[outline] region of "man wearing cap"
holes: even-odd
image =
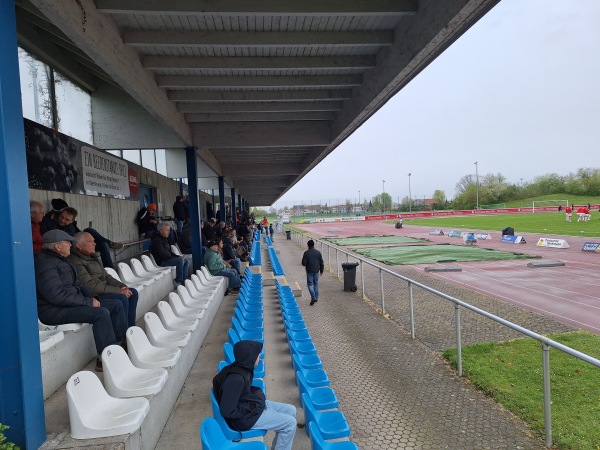
[[[208,249],[204,256],[204,263],[211,274],[217,276],[223,276],[229,279],[227,294],[230,290],[235,293],[239,292],[241,285],[240,279],[238,273],[233,269],[228,269],[222,257],[218,252],[219,245],[219,241],[209,241],[208,245]]]
[[[36,282],[38,316],[41,322],[48,325],[59,325],[69,323],[91,323],[97,352],[96,371],[103,371],[100,356],[105,347],[123,342],[125,338],[126,324],[126,319],[122,303],[117,299],[107,298],[100,300],[95,293],[83,285],[78,281],[75,269],[67,260],[74,238],[62,230],[50,230],[43,234],[42,252],[35,255],[34,261]]]
[[[143,208],[138,212],[137,219],[138,230],[140,235],[150,238],[156,231],[156,227],[158,223],[156,217],[157,205],[151,202],[148,206]]]

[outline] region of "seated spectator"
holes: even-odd
[[[74,244],[67,259],[75,268],[79,282],[95,293],[101,301],[106,298],[116,298],[122,303],[124,311],[127,317],[127,327],[135,326],[136,316],[136,309],[138,301],[138,293],[136,289],[130,288],[125,284],[114,278],[109,275],[95,257],[95,242],[91,234],[84,232],[80,232],[75,234]]]
[[[212,218],[207,221],[202,229],[202,232],[207,241],[211,241],[216,239],[216,233],[214,228],[216,224],[216,219]]]
[[[36,201],[30,201],[30,209],[31,225],[32,233],[33,249],[34,253],[38,253],[42,251],[42,244],[41,223],[45,214],[44,206],[40,202]]]
[[[241,275],[241,261],[237,256],[234,249],[230,233],[228,233],[223,240],[219,240],[219,247],[221,250],[223,259],[229,266],[233,268],[237,271],[238,275]]]
[[[214,226],[214,230],[217,238],[222,238],[225,232],[226,228],[226,223],[222,221],[220,221]]]
[[[112,298],[100,299],[95,293],[79,282],[74,268],[68,261],[73,237],[61,230],[55,229],[43,234],[42,252],[35,255],[34,259],[37,299],[38,316],[41,322],[48,325],[58,325],[70,323],[91,323],[97,352],[96,371],[102,371],[101,353],[105,347],[115,344],[122,344],[125,338],[126,326],[126,319],[122,304],[118,299]]]
[[[175,266],[176,268],[176,281],[179,285],[183,285],[188,275],[189,265],[189,260],[183,256],[177,255],[171,252],[170,244],[168,238],[171,231],[170,225],[165,222],[160,222],[157,227],[157,231],[152,238],[150,251],[156,262],[160,267]]]
[[[179,234],[177,243],[180,249],[183,254],[192,254],[192,243],[190,225],[187,221],[183,224],[182,230]]]
[[[291,450],[297,426],[296,415],[296,409],[293,405],[266,400],[264,392],[259,388],[252,385],[254,373],[254,368],[258,363],[263,343],[246,340],[241,340],[234,345],[234,352],[235,362],[223,368],[213,379],[213,391],[219,406],[220,413],[231,428],[240,431],[246,431],[252,429],[264,429],[276,432],[272,445],[273,450]]]
[[[43,234],[48,231],[56,229],[67,232],[71,237],[80,231],[77,227],[76,219],[78,212],[75,208],[69,207],[65,207],[56,215],[52,216],[46,215],[42,221],[41,226],[41,233]],[[113,268],[113,264],[110,249],[118,249],[123,248],[123,244],[109,240],[92,228],[87,228],[83,231],[90,233],[93,237],[99,250],[102,262],[105,267]]]
[[[233,269],[228,269],[222,258],[218,252],[219,245],[218,241],[210,241],[208,244],[208,249],[204,256],[204,263],[211,274],[217,276],[223,276],[228,278],[229,282],[226,294],[231,292],[238,293],[241,286],[240,278],[237,272]]]

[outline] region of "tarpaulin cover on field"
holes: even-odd
[[[437,245],[422,245],[368,248],[363,248],[353,249],[354,252],[364,256],[384,263],[388,265],[415,264],[454,262],[481,261],[525,259],[537,258],[537,257],[520,253],[500,251],[468,246],[461,246],[446,244],[441,244]]]
[[[363,245],[391,244],[406,243],[427,242],[427,239],[413,238],[404,236],[390,235],[385,236],[356,236],[344,238],[326,238],[324,239],[338,246]]]

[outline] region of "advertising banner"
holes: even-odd
[[[82,174],[84,190],[94,192],[115,196],[122,196],[126,198],[130,197],[128,164],[126,162],[111,155],[87,146],[81,146],[81,154],[83,170]]]
[[[511,243],[516,244],[525,243],[525,241],[522,236],[507,235],[503,235],[501,241],[502,242],[507,243]]]
[[[540,238],[537,244],[537,246],[541,246],[555,248],[569,248],[568,244],[565,240],[561,239],[547,238]]]
[[[582,248],[582,251],[591,252],[600,252],[600,243],[589,242],[585,242]]]

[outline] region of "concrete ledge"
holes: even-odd
[[[275,278],[279,283],[279,284],[283,286],[287,286],[288,284],[286,277],[282,275],[278,275],[280,276],[275,276]]]
[[[263,287],[266,286],[274,286],[276,285],[274,276],[273,278],[263,278],[263,282],[262,283]]]
[[[428,266],[423,269],[427,272],[461,272],[462,268],[459,266]]]
[[[182,353],[178,362],[173,368],[169,369],[169,376],[166,384],[158,395],[146,397],[150,400],[150,410],[143,422],[141,428],[131,435],[123,435],[106,438],[83,440],[77,440],[70,437],[66,389],[64,385],[45,405],[46,417],[50,417],[64,428],[63,430],[49,429],[57,427],[47,427],[49,432],[48,439],[40,449],[45,450],[85,448],[104,449],[141,450],[154,450],[180,392],[215,316],[222,302],[222,298],[211,301],[199,326],[193,333],[188,345],[182,348]],[[101,378],[102,374],[97,374]]]
[[[302,295],[302,290],[298,282],[292,282],[291,287],[294,297],[301,297]]]
[[[565,266],[565,263],[561,261],[537,261],[533,262],[528,262],[527,267],[531,268],[548,267],[552,267]]]

